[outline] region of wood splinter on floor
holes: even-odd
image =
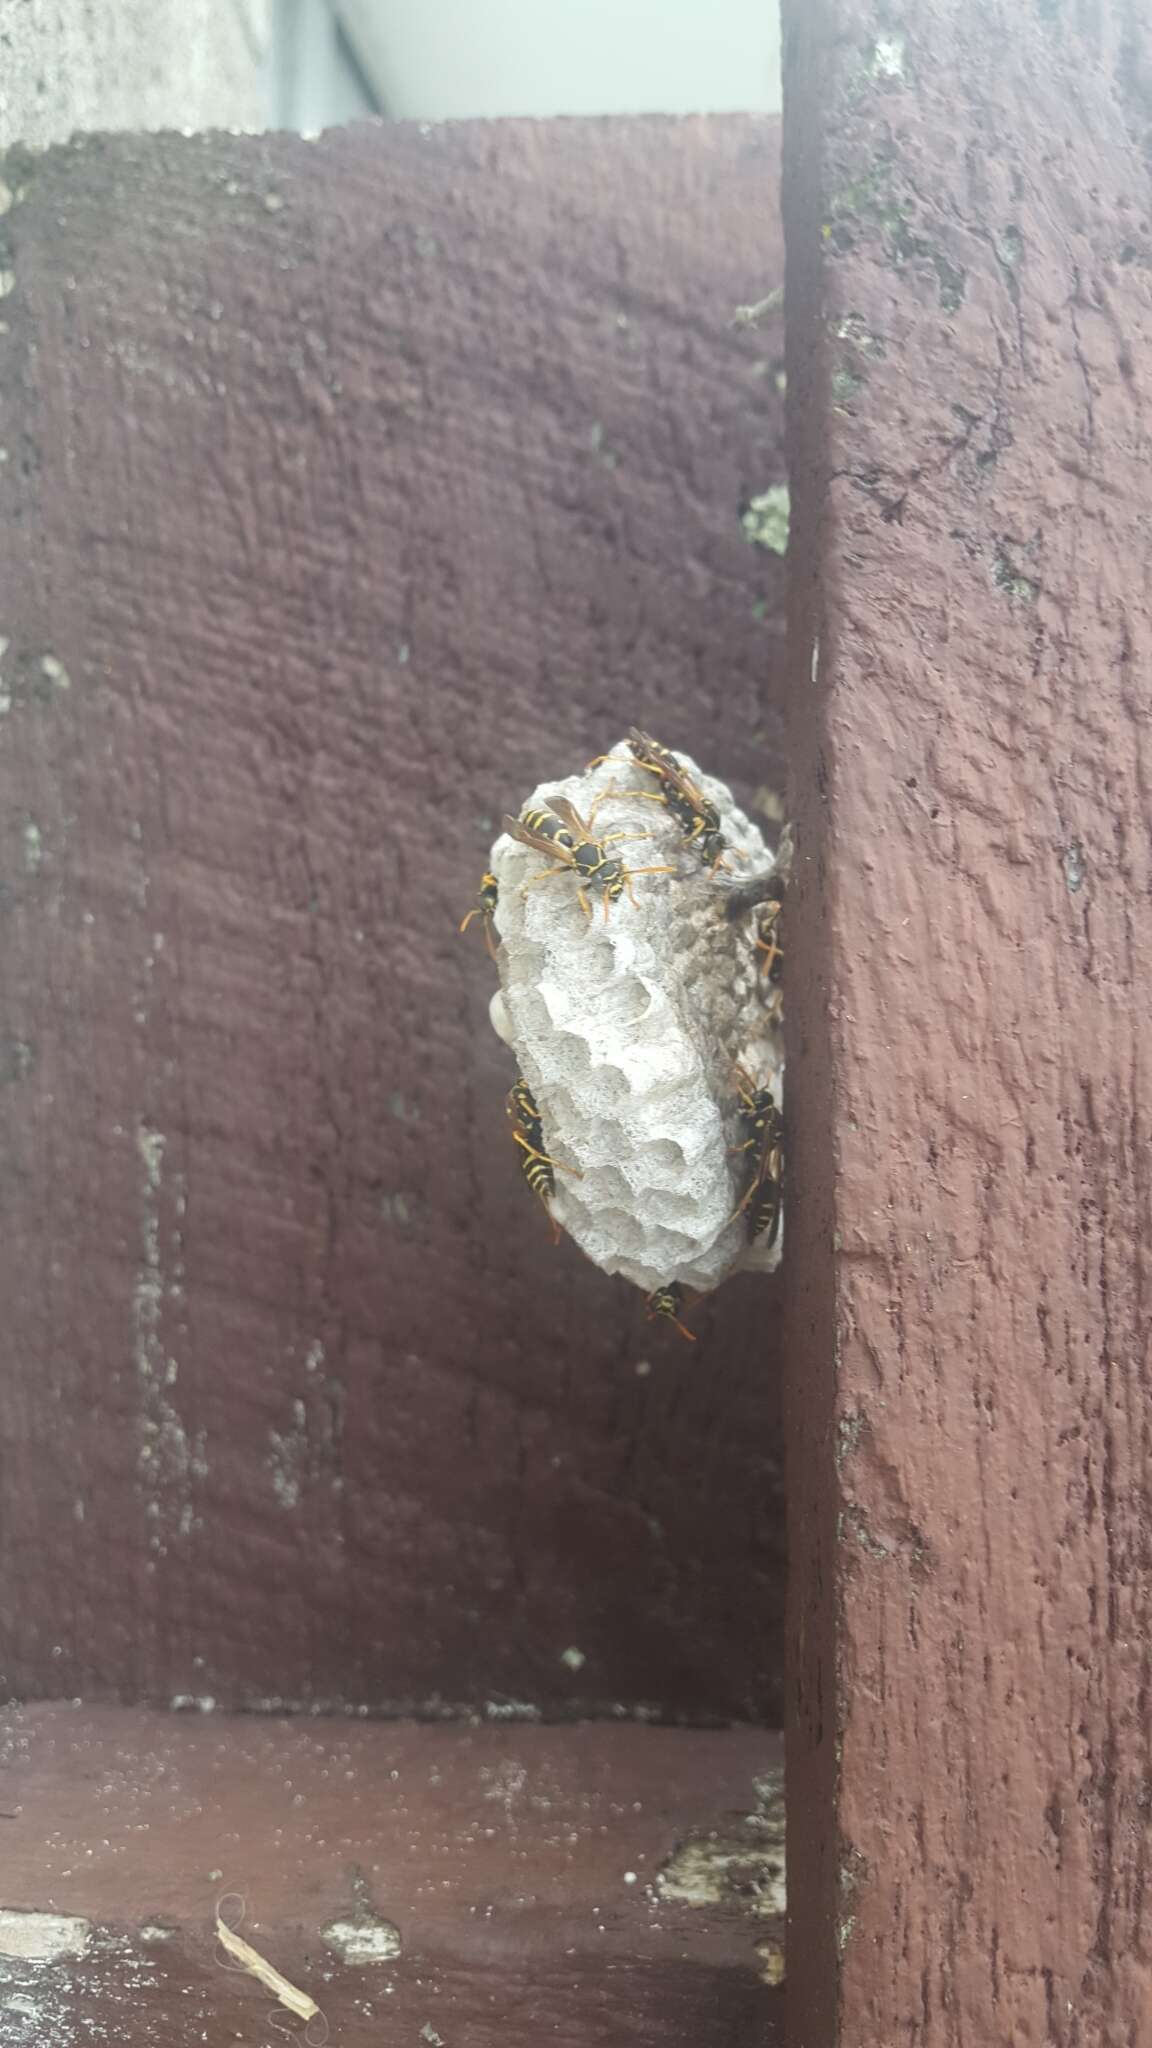
[[[240,1906],[239,1918],[243,1917],[244,1903],[238,1894],[230,1894],[220,1900],[215,1912],[215,1930],[220,1944],[243,1970],[254,1977],[290,2012],[307,2023],[318,2018],[324,2027],[324,2034],[311,2044],[311,2048],[322,2048],[322,2043],[327,2037],[326,2024],[320,2007],[312,1997],[292,1984],[248,1942],[227,1925],[222,1915],[222,1908],[231,1897],[236,1897]],[[305,2038],[311,2041],[311,2028]]]

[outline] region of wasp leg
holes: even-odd
[[[666,1312],[649,1309],[647,1320],[654,1322],[671,1322],[684,1338],[693,1342],[697,1341],[696,1335],[690,1330],[677,1317]]]
[[[736,1209],[728,1220],[729,1225],[737,1220],[753,1197],[758,1194],[767,1182],[773,1182],[779,1190],[780,1178],[779,1171],[772,1173],[769,1160],[765,1159],[760,1166]],[[769,1249],[775,1240],[776,1229],[775,1225],[769,1241]],[[779,1192],[778,1194],[778,1213],[779,1211]]]
[[[479,906],[475,906],[467,914],[457,929],[461,934],[465,932],[473,919],[478,916],[483,917],[485,945],[490,958],[495,962],[497,958],[497,948],[493,938],[493,922],[491,913]]]
[[[594,800],[588,813],[586,821],[590,828],[600,806],[609,799],[626,800],[631,799],[655,801],[663,804],[667,802],[663,794],[657,791],[644,791],[632,789],[618,789],[615,785],[611,785]]]
[[[765,1171],[758,1171],[749,1186],[737,1207],[728,1220],[728,1225],[736,1221],[744,1211],[751,1200],[759,1191],[767,1177]]]
[[[555,1169],[563,1171],[574,1177],[583,1179],[583,1175],[580,1170],[570,1167],[533,1147],[523,1132],[513,1130],[512,1135],[514,1141],[522,1147],[527,1156],[547,1164]]]
[[[596,843],[602,846],[606,846],[626,840],[638,840],[652,838],[652,834],[648,832],[615,832],[605,836]]]
[[[679,871],[671,866],[656,866],[637,870],[626,870],[624,878],[629,899],[634,908],[639,908],[632,887],[632,881],[635,876],[654,874],[673,874]]]
[[[525,897],[529,890],[551,876],[569,873],[573,871],[571,865],[565,862],[540,872],[523,885],[521,893]]]
[[[723,867],[726,872],[731,872],[728,863],[727,857],[729,853],[734,859],[742,864],[747,864],[748,857],[744,850],[730,846],[721,851],[712,865],[710,872],[714,876],[719,868]]]

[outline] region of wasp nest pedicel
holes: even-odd
[[[523,807],[517,828],[537,843],[528,845],[505,832],[494,845],[481,908],[495,927],[501,987],[492,1002],[492,1022],[514,1053],[526,1090],[509,1101],[528,1182],[592,1261],[644,1289],[655,1312],[674,1315],[682,1289],[709,1291],[734,1270],[774,1268],[781,1254],[779,1113],[782,1067],[776,928],[782,886],[762,891],[760,904],[730,914],[753,893],[752,879],[773,874],[773,862],[756,827],[738,810],[726,786],[700,773],[687,756],[651,751],[680,770],[703,804],[694,811],[653,765],[642,765],[635,734],[587,772],[541,786]],[[593,870],[593,854],[573,862],[573,840],[628,870],[618,896]],[[556,835],[558,799],[565,826],[589,823],[583,845],[578,830]]]

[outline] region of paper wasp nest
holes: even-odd
[[[727,787],[678,757],[718,810],[726,843],[745,856],[714,876],[665,805],[637,795],[655,787],[621,741],[600,766],[538,787],[521,811],[565,796],[586,820],[598,797],[612,785],[624,793],[599,806],[593,834],[648,833],[610,845],[630,870],[668,866],[672,873],[640,875],[604,918],[603,900],[593,893],[591,921],[581,907],[573,874],[558,874],[523,892],[549,862],[504,834],[495,842],[490,863],[500,891],[495,916],[501,989],[492,1000],[492,1020],[537,1099],[547,1152],[565,1171],[557,1171],[551,1211],[590,1259],[606,1272],[622,1274],[647,1293],[674,1281],[703,1293],[737,1269],[771,1270],[780,1260],[782,1229],[771,1249],[750,1242],[748,1214],[733,1218],[748,1181],[749,1157],[729,1153],[741,1140],[733,1069],[738,1063],[756,1085],[770,1084],[780,1105],[783,1045],[760,972],[755,909],[735,918],[726,914],[732,890],[774,865],[757,828],[737,809]]]

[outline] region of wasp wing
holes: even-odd
[[[632,728],[629,737],[633,751],[641,765],[657,775],[673,789],[697,812],[713,810],[710,802],[687,773],[677,756],[639,728]]]
[[[561,795],[551,799],[550,807],[553,813],[580,843],[592,840],[590,828],[570,802]]]
[[[565,849],[543,834],[535,832],[521,819],[515,819],[506,814],[503,819],[503,830],[515,841],[541,854],[563,862],[567,857]]]

